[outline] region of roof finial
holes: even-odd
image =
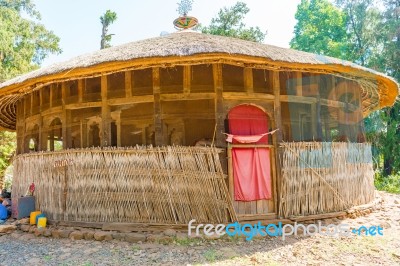
[[[198,25],[198,21],[195,17],[187,16],[188,12],[192,10],[192,5],[194,0],[181,0],[181,2],[176,4],[178,4],[178,6],[177,10],[180,15],[180,17],[176,19],[175,19],[173,23],[176,29],[181,30],[192,28]]]

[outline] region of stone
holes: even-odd
[[[26,262],[28,263],[26,264],[31,265],[37,265],[41,264],[41,259],[37,258],[32,258]]]
[[[30,219],[28,218],[22,218],[24,219],[20,219],[19,222],[18,220],[19,224],[24,225],[28,225],[30,223]]]
[[[136,233],[129,233],[125,234],[125,239],[124,237],[125,241],[126,241],[130,243],[144,242],[146,240],[146,236],[144,234]]]
[[[391,225],[387,222],[382,222],[380,225],[381,227],[386,229],[391,228]]]
[[[16,230],[18,228],[14,225],[0,225],[0,233],[10,233]]]
[[[34,232],[34,235],[38,237],[39,236],[43,235],[45,229],[43,228],[36,228]]]
[[[394,204],[400,204],[400,202],[398,200],[394,200]]]
[[[164,235],[172,237],[176,236],[177,233],[176,232],[174,229],[167,229],[163,232],[164,234]]]
[[[108,240],[112,240],[113,238],[112,239],[112,234],[113,233],[109,232],[97,231],[99,232],[95,232],[93,236],[95,240],[99,241]]]
[[[53,238],[60,238],[60,230],[55,229],[51,231],[51,234]]]
[[[28,225],[24,224],[20,226],[20,230],[24,232],[29,232],[30,228],[31,228],[30,225]]]
[[[69,235],[74,231],[70,230],[66,229],[68,230],[59,230],[60,232],[60,237],[63,238],[69,238]]]
[[[124,240],[125,236],[125,234],[123,233],[112,233],[112,235],[113,239],[120,240]]]
[[[84,231],[83,234],[85,240],[90,240],[94,239],[94,232],[92,231]]]
[[[155,234],[151,234],[153,235],[148,235],[147,237],[147,241],[152,242],[159,242],[159,241],[162,237],[161,235]]]
[[[29,233],[34,233],[36,228],[38,228],[34,225],[32,225],[31,227],[30,225]]]
[[[45,229],[43,233],[43,236],[48,237],[52,236],[52,231],[49,229]]]
[[[74,231],[70,233],[69,238],[72,240],[79,240],[83,239],[84,235],[81,231]]]
[[[176,239],[179,240],[184,240],[188,239],[188,234],[186,233],[177,233],[176,235]]]
[[[221,236],[217,234],[214,233],[210,235],[204,235],[204,238],[208,240],[215,240],[220,238]]]
[[[161,244],[169,244],[173,242],[174,240],[174,238],[169,236],[161,236],[158,241]]]

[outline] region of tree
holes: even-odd
[[[3,185],[3,177],[12,157],[14,153],[16,148],[16,144],[15,142],[16,136],[15,132],[0,131],[0,191]]]
[[[101,45],[101,49],[111,47],[111,39],[113,34],[108,34],[108,27],[113,23],[114,23],[117,18],[117,14],[116,13],[109,10],[107,10],[104,15],[100,17],[100,21],[102,25]]]
[[[38,68],[41,63],[49,54],[54,53],[56,54],[61,52],[59,45],[59,38],[52,32],[48,30],[40,23],[40,13],[35,9],[35,5],[29,0],[0,0],[0,82],[32,70]],[[15,151],[16,136],[14,132],[0,131],[0,189],[2,184],[4,172],[9,165],[11,156]],[[29,17],[20,15],[24,11]]]
[[[346,58],[347,54],[348,46],[346,30],[346,16],[344,12],[332,4],[327,0],[302,0],[298,6],[295,16],[297,20],[294,31],[294,36],[290,43],[291,48],[314,53],[341,58]]]
[[[53,32],[48,30],[41,24],[36,21],[40,19],[40,14],[29,0],[19,0],[15,1],[9,0],[0,0],[0,82],[11,78],[15,76],[32,70],[38,68],[40,64],[49,54],[54,53],[56,54],[61,52],[59,45],[59,38]],[[20,15],[23,10],[35,20],[27,19]]]
[[[226,36],[247,40],[258,42],[262,42],[267,34],[261,31],[259,27],[253,27],[247,28],[243,21],[244,17],[250,10],[245,3],[241,2],[237,2],[234,6],[230,7],[225,7],[219,10],[217,17],[211,20],[211,24],[207,27],[200,27],[201,31],[208,34]]]
[[[380,36],[381,30],[382,15],[372,0],[337,0],[337,4],[341,7],[346,16],[347,20],[348,46],[347,60],[355,62],[363,66],[373,67],[378,70],[381,69],[381,65],[377,63],[382,51],[381,40]]]

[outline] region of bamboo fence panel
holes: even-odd
[[[33,181],[36,187],[35,193],[37,209],[45,212],[50,219],[65,221],[104,222],[120,222],[180,224],[186,224],[193,219],[200,223],[224,223],[237,220],[228,191],[216,148],[171,146],[165,147],[138,147],[132,148],[93,148],[52,152],[42,152],[18,155],[14,161],[13,195],[17,197],[25,194],[28,187]]]
[[[279,206],[279,217],[301,216],[340,211],[347,209],[355,205],[365,204],[373,200],[375,190],[373,180],[374,173],[372,163],[371,144],[361,143],[342,143],[301,142],[297,143],[282,143],[280,147],[281,151],[282,173],[281,180],[281,192]]]

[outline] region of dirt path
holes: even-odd
[[[0,237],[0,265],[145,265],[195,265],[204,264],[227,265],[378,265],[400,265],[400,195],[381,193],[384,201],[380,209],[375,211],[368,215],[354,219],[339,220],[335,218],[324,223],[348,224],[352,227],[357,228],[361,226],[381,226],[383,230],[383,236],[367,236],[333,237],[317,235],[310,237],[298,237],[292,236],[283,241],[280,237],[269,237],[248,242],[240,239],[203,241],[204,240],[183,240],[167,245],[163,245],[154,243],[134,244],[118,241],[103,242],[79,240],[73,241],[68,239],[36,238],[31,234],[14,233]]]

